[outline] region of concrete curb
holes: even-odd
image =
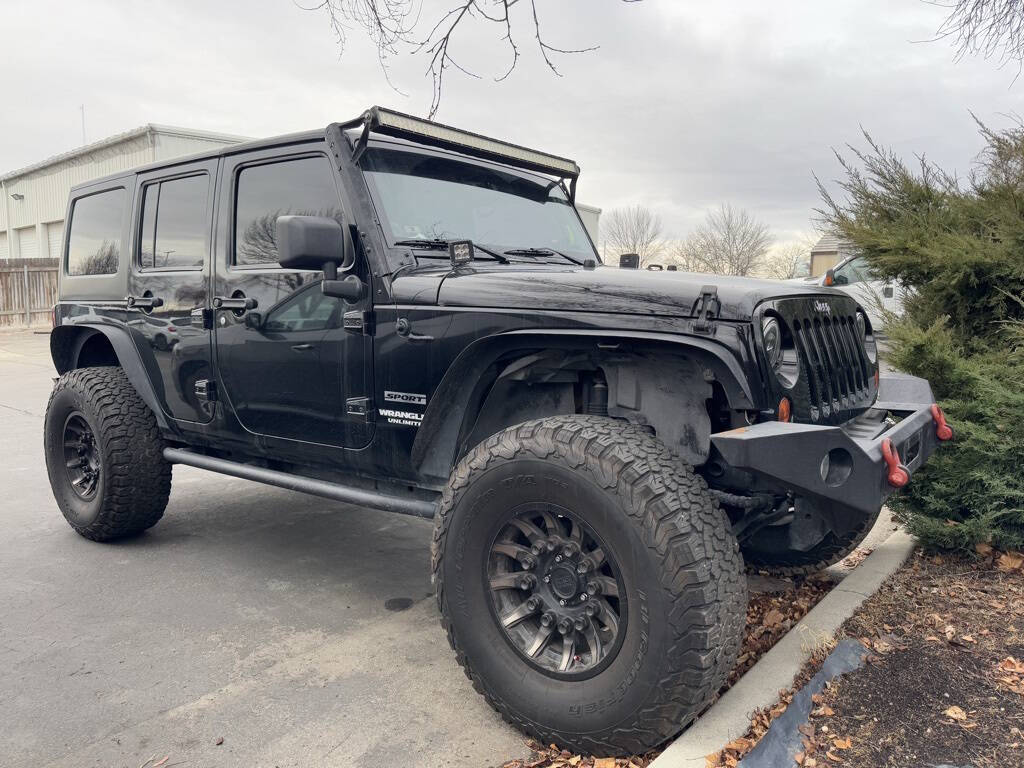
[[[777,700],[779,691],[792,685],[799,670],[814,650],[833,637],[841,625],[907,558],[916,544],[915,539],[901,529],[893,533],[827,595],[731,688],[687,730],[650,764],[650,768],[704,768],[706,756],[717,752],[726,744],[746,733],[752,713],[757,709],[772,706]]]

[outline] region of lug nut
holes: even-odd
[[[562,551],[562,555],[566,558],[572,558],[579,554],[579,547],[575,542],[571,542],[565,546]]]
[[[592,567],[592,562],[588,558],[584,558],[578,563],[577,568],[577,573],[584,574],[590,571]]]
[[[534,555],[538,556],[542,554],[544,550],[544,546],[540,543],[534,543],[531,547],[531,551]]]
[[[558,548],[558,542],[556,538],[551,538],[546,541],[545,545],[548,552],[552,552]]]
[[[575,619],[573,625],[576,630],[581,632],[586,630],[589,626],[590,623],[588,618],[586,616],[582,616]]]
[[[599,603],[591,603],[586,606],[584,610],[586,615],[590,617],[594,617],[598,615],[601,611],[601,607]]]
[[[530,590],[536,585],[536,577],[531,574],[527,574],[519,578],[518,583],[519,588],[523,590]]]
[[[596,580],[592,580],[587,582],[586,588],[588,593],[594,595],[599,594],[601,590],[600,584]]]
[[[557,627],[558,632],[563,635],[568,634],[572,630],[573,626],[572,622],[567,618],[563,618],[558,622]]]
[[[556,620],[555,614],[549,611],[545,613],[541,616],[540,622],[543,627],[548,628],[554,625]]]
[[[540,599],[535,596],[531,596],[526,602],[526,607],[531,611],[536,611],[540,607],[541,603]]]
[[[528,570],[533,569],[536,565],[536,560],[533,556],[529,555],[523,555],[520,560],[521,565]]]

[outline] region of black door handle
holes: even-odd
[[[304,343],[300,344],[291,346],[291,349],[295,351],[306,351],[314,349],[314,345],[309,343]]]
[[[247,297],[218,297],[213,297],[213,305],[215,309],[221,309],[239,311],[244,311],[253,309],[257,307],[258,303],[255,298]]]
[[[426,343],[434,340],[434,337],[430,335],[420,334],[412,332],[411,324],[407,318],[401,317],[396,322],[396,331],[398,335],[402,337],[407,341],[413,343]]]
[[[151,309],[161,307],[164,303],[162,298],[150,296],[135,297],[129,294],[126,298],[126,305],[128,308]]]

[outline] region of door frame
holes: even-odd
[[[330,167],[345,223],[345,237],[352,248],[349,230],[355,223],[355,208],[350,200],[347,188],[323,136],[291,143],[225,153],[221,159],[217,174],[214,219],[213,251],[211,255],[211,270],[208,283],[210,297],[218,295],[222,281],[229,280],[233,274],[248,275],[317,272],[309,270],[298,270],[277,266],[249,266],[237,267],[232,263],[235,250],[235,204],[239,173],[248,167],[311,157],[323,157]],[[363,451],[372,444],[375,433],[373,421],[368,424],[369,434],[364,445],[349,447],[312,443],[291,438],[268,435],[249,430],[238,420],[223,378],[219,346],[217,342],[218,312],[213,310],[211,345],[221,406],[229,416],[237,434],[263,454],[296,460],[305,454],[332,463],[347,464],[345,457],[357,451]],[[373,336],[366,336],[365,362],[367,382],[367,397],[373,398],[374,379]],[[373,291],[369,290],[360,304],[351,306],[353,311],[371,312],[373,307]],[[354,249],[353,270],[358,266],[359,259],[368,256]],[[368,262],[364,267],[368,282],[375,270]]]
[[[209,369],[213,364],[213,338],[211,330],[206,327],[205,314],[210,308],[210,292],[214,255],[215,205],[220,164],[220,157],[184,161],[156,169],[136,173],[132,187],[131,212],[129,218],[127,289],[128,296],[142,296],[146,290],[152,290],[144,283],[164,275],[172,286],[176,276],[195,276],[196,284],[204,289],[204,300],[190,310],[190,321],[206,332],[206,353],[204,359]],[[202,268],[142,268],[140,261],[142,239],[144,193],[145,186],[203,174],[208,179],[205,228],[205,254]],[[203,419],[187,419],[174,415],[168,404],[164,375],[154,354],[141,332],[132,332],[133,339],[151,379],[158,385],[157,396],[162,409],[170,419],[183,425],[195,424],[208,425],[215,415],[212,407],[205,411]],[[136,314],[147,318],[153,313],[128,306],[125,318],[126,327]]]

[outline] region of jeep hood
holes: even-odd
[[[547,264],[529,265],[515,263],[508,265],[474,265],[470,268],[446,272],[439,284],[436,301],[441,306],[592,312],[677,317],[692,317],[703,287],[715,286],[721,306],[718,317],[727,320],[749,320],[756,305],[765,300],[786,296],[846,295],[818,285],[800,285],[779,281],[682,272],[637,270],[600,266],[595,269]]]

